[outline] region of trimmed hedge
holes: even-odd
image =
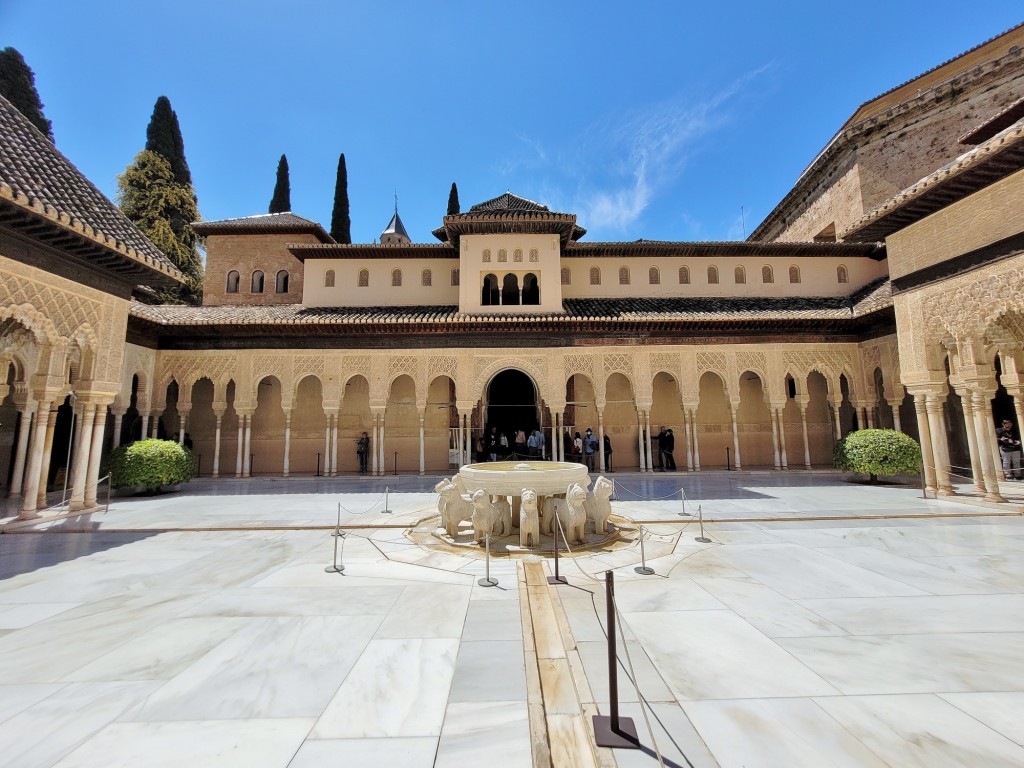
[[[186,482],[192,479],[194,470],[194,460],[191,452],[174,441],[150,439],[146,439],[115,449],[110,456],[108,463],[112,488],[136,487],[151,490],[156,490],[165,485],[172,485]]]
[[[835,466],[839,469],[845,471],[869,474],[872,482],[876,482],[877,476],[888,476],[904,473],[917,473],[921,466],[921,452],[918,443],[912,438],[901,432],[887,429],[865,429],[848,434],[835,445],[833,457]]]

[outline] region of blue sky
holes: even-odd
[[[445,212],[450,184],[456,180],[463,209],[508,190],[577,215],[590,240],[740,240],[768,214],[804,168],[858,105],[1024,20],[1020,2],[801,2],[777,3],[603,2],[387,2],[164,0],[0,0],[0,46],[16,46],[31,67],[60,149],[111,198],[118,175],[145,144],[145,129],[157,96],[167,95],[178,115],[203,219],[218,219],[266,212],[280,154],[289,156],[292,210],[329,226],[338,154],[346,153],[353,241],[370,243],[387,225],[397,193],[400,213],[414,241],[427,243]]]

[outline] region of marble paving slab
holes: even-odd
[[[801,604],[852,634],[911,634],[937,632],[1024,632],[1024,594],[1002,594],[996,595],[893,597],[800,600]]]
[[[532,758],[528,717],[525,700],[449,704],[438,747],[435,768],[460,768],[497,762],[504,768],[532,768]]]
[[[287,764],[287,768],[322,768],[333,765],[349,768],[380,768],[385,765],[406,768],[432,768],[435,763],[439,737],[426,737],[353,739],[312,739],[304,742],[292,760]]]
[[[460,645],[449,696],[449,703],[466,702],[526,701],[527,693],[523,641],[519,640],[464,641]]]

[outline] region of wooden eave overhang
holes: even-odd
[[[482,212],[452,215],[443,217],[443,226],[434,230],[432,234],[443,243],[447,243],[457,248],[461,236],[476,234],[557,234],[563,247],[585,235],[586,230],[576,225],[576,215],[544,211],[522,210],[516,211]]]
[[[836,257],[845,259],[863,257],[879,261],[886,259],[885,245],[881,243],[834,243],[749,241],[727,242],[679,242],[641,240],[633,242],[613,242],[571,243],[563,251],[562,256],[570,258],[705,257],[763,257],[810,258]]]
[[[285,247],[298,259],[303,262],[307,259],[353,259],[357,260],[380,259],[395,259],[399,260],[416,259],[459,259],[459,252],[448,244],[371,245],[367,244],[310,244],[290,243]]]
[[[194,232],[203,237],[214,235],[255,235],[278,234],[295,234],[306,233],[315,235],[321,243],[331,244],[335,242],[321,225],[314,223],[307,225],[285,224],[255,224],[251,226],[237,225],[228,225],[224,222],[205,222],[199,221],[191,225]]]
[[[865,215],[838,236],[846,242],[879,241],[915,222],[970,195],[1003,178],[1024,168],[1024,118],[992,138],[904,190]]]
[[[90,269],[97,269],[116,278],[129,286],[140,284],[156,287],[172,287],[184,281],[182,273],[167,262],[141,252],[120,240],[38,200],[31,200],[22,193],[14,191],[8,184],[0,182],[0,225],[12,232],[56,249],[71,259]]]

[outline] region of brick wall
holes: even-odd
[[[316,243],[320,242],[312,233],[291,234],[251,234],[211,235],[206,238],[207,255],[203,301],[204,305],[268,305],[301,303],[303,290],[303,263],[286,249],[288,243]],[[264,272],[264,289],[262,295],[251,292],[251,278],[255,270]],[[233,270],[239,271],[239,289],[237,293],[226,293],[227,275]],[[282,269],[288,272],[288,290],[284,293],[276,293],[276,275]]]

